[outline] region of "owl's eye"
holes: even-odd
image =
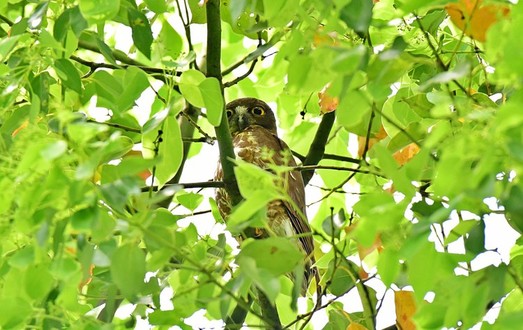
[[[233,115],[233,111],[229,109],[227,109],[226,112],[227,118],[229,118]]]
[[[255,107],[251,109],[251,113],[255,115],[260,116],[265,114],[265,110],[260,107]]]

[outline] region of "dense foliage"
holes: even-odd
[[[485,328],[510,329],[523,323],[523,190],[520,173],[523,169],[523,2],[470,0],[196,0],[9,0],[0,2],[0,320],[2,329],[23,328],[133,328],[138,321],[157,326],[192,327],[184,321],[197,313],[191,324],[202,327],[204,320],[223,320],[232,328],[238,324],[288,328],[369,329],[391,325],[396,317],[400,329],[469,328],[482,321]],[[229,160],[232,150],[223,115],[225,102],[244,96],[258,97],[275,106],[282,135],[303,163],[300,169],[309,183],[309,218],[317,248],[316,257],[321,289],[312,284],[306,298],[297,299],[300,289],[285,275],[301,263],[302,256],[288,239],[243,240],[237,249],[231,237],[263,224],[259,217],[267,201],[280,196],[271,173],[242,164],[233,167]],[[213,176],[215,160],[204,154],[211,144],[220,150],[228,190],[235,194],[235,176],[239,185],[238,206],[225,226],[210,195],[220,183],[179,181],[183,172],[203,171],[202,181]],[[260,296],[275,303],[279,316],[268,312]],[[191,158],[200,159],[201,167],[185,166]],[[483,319],[491,309],[500,315]]]

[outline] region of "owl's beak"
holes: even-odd
[[[248,125],[248,123],[244,118],[244,116],[241,112],[238,116],[238,118],[237,123],[240,130],[241,130],[245,129]]]

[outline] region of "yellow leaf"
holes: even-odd
[[[412,291],[395,291],[395,300],[396,316],[396,320],[398,327],[403,330],[415,330],[416,328],[415,324],[412,321],[412,317],[416,311],[416,307]]]
[[[487,32],[490,27],[501,18],[509,14],[510,10],[507,5],[497,4],[488,4],[484,5],[482,0],[461,0],[456,3],[448,4],[445,8],[453,23],[467,35],[472,38],[481,42],[485,41]]]
[[[351,322],[347,328],[346,330],[367,330],[367,328],[359,323]]]
[[[371,246],[367,247],[363,246],[360,244],[358,244],[358,250],[359,258],[362,260],[368,255],[377,249],[379,253],[383,249],[380,234],[377,234],[374,242]]]
[[[383,126],[381,126],[379,132],[375,134],[370,136],[368,144],[368,150],[370,150],[374,144],[387,137],[387,134]],[[360,157],[362,156],[365,149],[366,143],[366,137],[358,136],[358,156]]]
[[[414,143],[411,143],[402,149],[398,151],[393,154],[393,158],[397,161],[399,165],[403,165],[416,155],[419,151],[420,150],[419,146]]]
[[[320,110],[323,114],[331,112],[336,110],[338,106],[339,102],[339,101],[338,97],[334,97],[328,94],[329,90],[330,84],[329,84],[323,88],[321,92],[318,93]]]
[[[337,36],[336,32],[330,32],[326,33],[321,25],[314,34],[313,37],[313,46],[317,47],[325,45],[326,46],[335,46],[338,44],[337,40]]]

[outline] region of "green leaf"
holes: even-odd
[[[170,116],[165,119],[161,137],[162,141],[160,144],[158,154],[160,159],[156,167],[155,177],[158,181],[159,186],[162,186],[170,180],[176,173],[181,164],[183,156],[183,144],[179,124],[174,116]]]
[[[202,24],[206,23],[207,21],[206,9],[205,6],[201,6],[199,0],[189,0],[188,2],[191,13],[191,23]]]
[[[138,175],[147,170],[153,167],[157,162],[153,159],[145,159],[139,156],[125,156],[122,160],[118,165],[104,165],[102,171],[102,184],[109,183],[121,178],[125,176],[131,176]]]
[[[132,7],[128,7],[127,11],[128,15],[128,19],[132,30],[132,37],[135,45],[147,58],[151,59],[151,46],[153,39],[151,28],[150,24],[146,16],[140,11]]]
[[[216,78],[210,77],[212,78],[207,78],[200,83],[199,87],[205,107],[207,111],[207,118],[210,123],[214,126],[219,126],[221,122],[223,111],[224,113],[224,101],[222,93],[219,82]]]
[[[404,102],[408,104],[412,110],[414,110],[419,116],[423,118],[430,117],[431,110],[434,105],[428,101],[426,94],[415,94],[417,95],[402,98],[399,102]]]
[[[519,185],[513,185],[509,191],[508,195],[502,199],[502,202],[505,207],[508,214],[509,224],[516,230],[520,233],[523,233],[523,203],[520,202],[523,200],[523,188]]]
[[[53,34],[55,39],[63,43],[64,43],[68,32],[70,29],[74,32],[75,36],[79,37],[82,31],[88,27],[88,24],[84,17],[81,14],[78,6],[75,6],[66,10],[59,16],[54,25],[53,30]]]
[[[331,65],[331,69],[337,71],[342,71],[346,75],[354,72],[360,67],[362,60],[367,53],[367,49],[363,46],[360,45],[353,48],[347,49],[341,48],[339,52],[334,58]]]
[[[374,242],[376,238],[376,234],[381,231],[389,230],[399,225],[400,221],[403,220],[404,206],[395,202],[391,194],[384,192],[377,192],[363,195],[360,199],[354,206],[354,210],[361,218],[359,223],[354,231],[354,235],[363,246],[370,247]]]
[[[485,251],[485,223],[482,221],[478,221],[477,226],[473,226],[468,233],[468,237],[465,238],[465,246],[466,250],[471,252],[477,255]]]
[[[255,193],[235,207],[227,219],[227,229],[234,234],[241,234],[243,230],[249,227],[257,227],[261,228],[266,226],[267,222],[266,210],[266,206],[273,198],[272,194],[260,190]]]
[[[22,42],[28,38],[28,35],[16,35],[11,37],[3,38],[0,41],[0,61],[4,62],[8,55],[14,48],[19,42]]]
[[[180,316],[179,313],[174,310],[155,310],[150,314],[148,315],[148,319],[151,325],[161,325],[166,326],[173,325],[177,325],[182,321]]]
[[[464,221],[460,221],[451,231],[445,238],[444,244],[447,245],[455,241],[466,234],[471,231],[474,227],[479,225],[479,222],[475,220],[466,220]]]
[[[179,82],[180,91],[185,99],[190,103],[195,106],[201,108],[205,107],[205,103],[199,85],[206,79],[205,75],[201,71],[190,69],[183,72],[180,78],[180,84]]]
[[[31,29],[38,29],[42,24],[48,8],[49,2],[50,1],[43,1],[45,2],[40,2],[36,7],[31,15],[28,20],[28,27]]]
[[[98,219],[99,215],[97,207],[88,207],[90,208],[85,208],[78,211],[73,214],[71,218],[71,225],[74,230],[81,231],[86,231],[90,230],[94,222]]]
[[[378,272],[384,284],[388,287],[394,282],[400,273],[401,265],[399,260],[399,256],[398,252],[390,248],[386,248],[380,253],[377,266],[378,268]]]
[[[43,146],[40,152],[42,158],[48,161],[51,161],[62,156],[67,150],[67,146],[68,148],[67,142],[63,141],[64,140],[60,140],[58,141],[52,142],[47,144]]]
[[[109,1],[103,0],[79,0],[79,6],[82,16],[89,21],[96,23],[102,23],[106,21],[110,20],[115,17],[118,12],[120,8],[120,0],[113,0]]]
[[[253,240],[246,242],[242,247],[237,259],[238,264],[239,264],[241,268],[244,258],[249,258],[255,261],[257,268],[264,269],[275,275],[281,275],[290,272],[304,260],[304,255],[297,246],[298,242],[288,238],[278,237],[270,237],[265,239]]]
[[[394,1],[398,8],[402,10],[404,14],[405,13],[411,13],[415,11],[417,11],[423,8],[431,7],[435,7],[439,5],[447,4],[450,0],[396,0]]]
[[[342,8],[340,12],[340,16],[341,20],[345,22],[349,28],[353,29],[356,32],[363,34],[367,34],[368,29],[370,25],[372,18],[373,0],[352,0],[351,2]]]
[[[419,86],[420,91],[425,91],[434,84],[444,84],[464,77],[470,73],[470,64],[467,62],[461,63],[451,70],[440,73],[429,79]]]
[[[193,211],[200,205],[203,200],[203,196],[201,194],[193,193],[185,193],[181,194],[177,194],[176,196],[176,200],[182,205],[192,211]]]
[[[327,235],[339,238],[340,232],[341,234],[341,230],[345,225],[346,219],[345,215],[345,211],[344,209],[340,209],[338,213],[336,215],[332,214],[328,216],[323,220],[322,224],[322,228],[325,232]]]
[[[123,87],[120,81],[118,80],[112,75],[106,71],[98,71],[93,74],[91,79],[94,81],[96,88],[97,95],[101,98],[107,101],[107,107],[111,109],[119,109],[116,105],[118,101],[119,97],[123,92]],[[102,101],[99,98],[99,103]]]
[[[39,303],[42,300],[48,295],[51,290],[54,283],[54,280],[48,270],[48,265],[45,264],[31,265],[25,272],[24,277],[25,290],[28,296]]]
[[[283,198],[282,194],[278,191],[278,187],[274,184],[278,180],[277,176],[253,164],[244,161],[239,159],[235,161],[237,165],[234,170],[240,192],[244,198],[248,199],[255,195],[260,196],[258,191],[263,191],[268,196],[272,196],[272,199]]]
[[[129,67],[125,72],[122,83],[123,83],[123,93],[118,96],[117,102],[117,106],[120,111],[125,111],[129,109],[134,106],[136,101],[147,87],[149,87],[149,82],[146,74],[142,70],[135,67]]]
[[[397,190],[405,195],[408,200],[415,194],[415,190],[410,181],[405,174],[405,172],[398,169],[398,164],[392,156],[391,152],[385,148],[385,147],[378,143],[379,144],[374,145],[373,149],[379,161],[380,167],[386,175],[388,177],[392,179]]]
[[[168,7],[165,0],[145,0],[145,2],[148,8],[154,12],[158,14],[162,13],[167,12],[168,8]]]
[[[152,132],[152,131],[160,126],[165,120],[169,115],[169,110],[165,109],[154,114],[143,126],[142,130],[143,134]]]
[[[340,103],[336,112],[336,116],[340,125],[341,125],[350,132],[362,136],[366,136],[366,134],[371,113],[371,106],[370,101],[365,94],[360,91],[349,91],[341,98]]]
[[[20,326],[30,316],[33,311],[33,309],[30,303],[24,299],[20,297],[0,297],[0,306],[2,306],[2,313],[0,313],[0,325],[5,329],[24,328]]]
[[[43,72],[37,76],[31,81],[31,85],[32,91],[38,98],[40,102],[40,113],[48,113],[49,101],[49,87],[50,83],[54,81],[51,77],[48,72]]]
[[[108,205],[118,210],[123,211],[126,204],[131,196],[138,195],[141,191],[138,183],[135,179],[128,177],[124,177],[121,179],[115,181],[111,183],[102,185],[100,188],[105,201]]]
[[[54,259],[50,267],[49,271],[52,276],[56,279],[62,281],[69,281],[76,274],[80,271],[80,267],[79,263],[70,257],[65,257]]]
[[[336,266],[333,261],[329,265],[329,270],[327,271],[326,278],[330,280],[330,284],[327,289],[333,294],[337,296],[341,296],[348,292],[355,284],[354,273],[353,275],[354,270],[359,268],[355,264],[347,260],[346,262],[342,262]],[[348,262],[352,266],[347,265]]]
[[[145,255],[143,251],[137,246],[133,244],[127,244],[120,247],[112,254],[110,270],[112,279],[125,297],[131,301],[135,301],[138,295],[144,287],[144,279],[146,270]]]
[[[328,311],[328,322],[323,329],[324,330],[352,329],[348,326],[352,323],[351,318],[353,314],[350,315],[341,308],[334,308]]]
[[[59,76],[65,86],[73,90],[79,94],[83,93],[82,92],[82,85],[80,76],[78,71],[74,65],[67,59],[57,59],[54,64],[54,67],[58,76]]]
[[[160,52],[162,56],[169,56],[173,60],[177,60],[181,56],[182,52],[183,45],[183,41],[181,37],[175,29],[166,21],[162,21],[162,28],[160,32],[156,41],[161,47]]]
[[[281,289],[280,283],[276,275],[264,268],[260,268],[257,264],[255,260],[251,257],[244,256],[239,263],[241,271],[244,274],[262,290],[267,296],[268,300],[274,301],[277,297]]]
[[[298,9],[300,5],[298,0],[263,0],[264,15],[267,20],[269,25],[275,27],[283,27],[287,25],[295,16]]]
[[[23,269],[27,268],[29,266],[34,263],[35,259],[35,251],[33,247],[31,246],[26,246],[16,251],[8,260],[8,264],[12,267]]]

